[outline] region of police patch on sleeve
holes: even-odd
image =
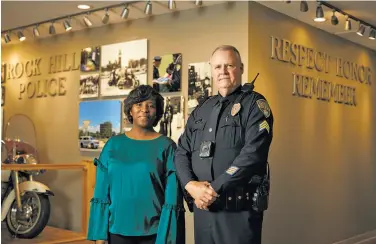
[[[226,173],[232,176],[234,174],[239,170],[239,168],[235,166],[231,166],[231,167],[227,169]]]
[[[270,130],[270,127],[266,120],[265,120],[261,123],[260,123],[259,127],[259,131],[261,131],[265,129],[266,129],[269,134]]]
[[[267,101],[264,99],[260,99],[256,101],[257,104],[260,110],[262,111],[266,118],[268,118],[270,116],[271,112],[270,108]]]

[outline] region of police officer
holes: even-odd
[[[273,116],[267,101],[263,95],[253,91],[253,83],[241,84],[242,76],[244,69],[238,50],[232,46],[224,45],[215,49],[211,58],[211,70],[214,83],[218,89],[218,95],[208,98],[191,113],[184,132],[179,139],[178,146],[175,156],[175,163],[178,177],[185,190],[188,204],[194,213],[194,222],[195,244],[260,244],[263,218],[263,211],[267,209],[267,197],[269,188],[267,184],[269,177],[267,164],[269,149],[272,141],[273,127]]]
[[[155,56],[153,60],[153,80],[158,80],[156,79],[160,78],[159,69],[161,62],[162,58],[159,56]],[[159,92],[159,84],[157,83],[153,83],[153,88],[157,91]]]

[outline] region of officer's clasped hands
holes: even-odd
[[[195,204],[197,208],[205,210],[208,210],[208,207],[215,201],[218,196],[218,194],[214,191],[209,182],[205,181],[201,182],[197,181],[191,181],[186,185],[186,189],[189,193],[195,200]]]

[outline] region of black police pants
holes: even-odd
[[[194,206],[194,232],[195,244],[261,244],[263,214],[258,214],[252,211],[230,212],[222,211],[212,212],[201,210]]]
[[[155,244],[156,239],[156,235],[146,236],[126,236],[115,234],[109,233],[108,240],[108,244]]]

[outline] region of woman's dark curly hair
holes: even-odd
[[[132,90],[128,96],[124,101],[124,112],[127,117],[129,122],[133,124],[133,119],[130,113],[131,109],[133,105],[150,99],[156,101],[156,117],[154,123],[153,121],[153,126],[156,126],[162,117],[164,113],[164,98],[152,87],[148,85],[141,85],[136,88]]]

